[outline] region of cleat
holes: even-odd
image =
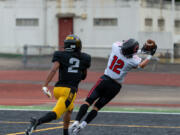
[[[86,127],[87,124],[84,120],[82,123],[78,125],[78,127],[73,130],[73,134],[71,135],[80,135],[80,131]]]
[[[73,134],[71,135],[80,135],[80,132],[82,128],[79,126],[73,130]]]
[[[68,131],[69,133],[69,135],[74,135],[73,132],[75,129],[79,127],[79,123],[80,122],[76,121],[69,127]]]
[[[36,129],[38,121],[36,118],[31,118],[30,121],[31,125],[29,126],[25,132],[25,135],[31,135],[34,129],[35,130]]]

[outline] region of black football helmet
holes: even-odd
[[[122,49],[121,47],[122,53],[123,55],[128,58],[132,58],[133,56],[133,54],[137,53],[138,49],[139,49],[139,45],[138,41],[137,41],[134,39],[130,39],[128,40],[123,42]]]
[[[81,41],[79,37],[75,35],[71,34],[73,35],[68,35],[64,41],[64,47],[65,51],[80,52],[82,47]]]

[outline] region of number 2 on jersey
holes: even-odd
[[[120,58],[119,60],[117,56],[114,56],[111,64],[109,67],[109,69],[110,69],[115,72],[115,73],[120,74],[119,68],[120,69],[122,69],[124,65],[124,60],[123,62]]]
[[[71,64],[69,68],[68,66],[68,72],[71,73],[78,73],[78,70],[80,62],[79,59],[75,58],[70,58],[69,61],[70,65]]]

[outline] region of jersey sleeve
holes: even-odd
[[[85,68],[89,68],[91,65],[91,56],[88,54],[84,53],[82,54],[83,56],[83,65]]]
[[[57,62],[55,61],[60,62],[61,54],[59,51],[55,51],[53,55],[52,62]]]
[[[133,58],[133,64],[132,62],[133,66],[134,67],[136,67],[134,68],[139,67],[137,66],[141,63],[142,59],[136,55],[134,55]]]

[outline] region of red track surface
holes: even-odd
[[[0,71],[0,82],[5,81],[5,83],[0,83],[0,105],[34,105],[50,103],[55,103],[56,99],[49,99],[44,95],[43,97],[41,90],[41,86],[40,84],[26,83],[25,85],[24,81],[29,82],[34,81],[32,82],[39,81],[44,81],[44,80],[47,75],[48,71],[11,71],[7,70],[9,71]],[[170,86],[180,86],[180,74],[157,73],[156,73],[134,72],[132,72],[128,74],[124,83],[127,84],[148,85]],[[180,107],[180,104],[171,105],[163,104],[146,104],[140,103],[142,104],[124,103],[110,103],[110,105],[114,105],[129,106],[133,105],[138,106],[154,106],[175,107]],[[98,78],[104,73],[90,72],[89,71],[87,79],[83,82],[88,83],[95,83]],[[77,98],[76,103],[82,103],[82,100],[79,100],[85,98],[88,92],[87,90],[79,90]],[[56,76],[53,81],[56,81],[57,77],[58,76]],[[18,83],[15,82],[18,81]]]

